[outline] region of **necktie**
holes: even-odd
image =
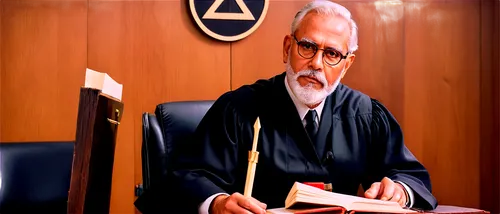
[[[305,117],[306,123],[306,124],[305,128],[311,140],[314,142],[318,129],[318,125],[316,122],[317,112],[314,110],[309,110]]]

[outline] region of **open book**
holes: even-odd
[[[267,210],[268,213],[305,213],[328,212],[338,211],[340,213],[344,213],[345,211],[366,212],[395,213],[415,213],[416,211],[403,208],[396,202],[383,201],[374,199],[370,199],[354,196],[336,193],[327,191],[311,186],[299,182],[295,182],[288,195],[285,201],[285,207]]]
[[[85,81],[85,88],[92,88],[96,89],[101,90],[101,92],[108,95],[121,101],[122,95],[123,85],[117,82],[111,78],[108,74],[95,71],[87,68],[86,72]]]

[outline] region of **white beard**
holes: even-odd
[[[299,101],[309,106],[318,104],[324,100],[327,96],[334,92],[336,88],[340,82],[341,76],[338,77],[332,85],[329,85],[326,79],[325,73],[309,69],[300,71],[296,73],[293,70],[290,64],[290,60],[288,60],[286,64],[286,74],[287,80],[292,91]],[[314,77],[323,84],[324,87],[318,90],[314,88],[312,83],[309,83],[305,86],[301,86],[297,79],[301,76],[309,76]],[[341,71],[343,72],[346,67]]]

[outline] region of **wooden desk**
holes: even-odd
[[[455,206],[443,205],[438,205],[438,206],[435,210],[428,212],[424,212],[426,213],[430,213],[449,214],[478,214],[489,213],[489,212],[482,210],[470,208],[459,207]]]
[[[470,208],[460,207],[456,206],[444,205],[438,205],[438,206],[435,210],[422,212],[418,212],[417,214],[422,214],[420,213],[427,214],[489,214],[490,212],[482,210]],[[353,214],[366,214],[368,213],[353,212]]]

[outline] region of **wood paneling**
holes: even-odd
[[[493,148],[490,154],[493,160],[493,171],[496,171],[493,178],[496,178],[491,182],[496,182],[496,192],[493,188],[493,194],[494,194],[492,198],[481,198],[484,200],[491,200],[490,204],[497,207],[492,208],[498,213],[500,213],[500,156],[499,158],[500,150],[500,1],[496,1],[493,8],[494,18],[493,37],[493,47],[497,47],[493,49],[493,70],[496,75],[495,79],[496,79],[493,96],[494,96],[495,110],[493,121],[495,129],[497,134],[493,140],[489,142]]]
[[[73,140],[75,136],[76,118],[79,86],[83,85],[86,62],[86,42],[87,26],[86,1],[47,1],[43,2],[31,1],[2,1],[2,10],[1,19],[2,23],[1,70],[1,137],[0,141],[42,141],[49,140],[56,141]]]
[[[495,111],[493,122],[495,123],[496,131],[497,135],[495,136],[494,140],[490,142],[493,146],[493,150],[489,153],[494,157],[493,159],[493,165],[496,169],[495,180],[492,181],[496,183],[496,191],[492,192],[496,194],[496,199],[494,196],[492,199],[484,198],[484,200],[492,200],[491,205],[495,206],[496,203],[496,212],[500,214],[500,156],[499,158],[500,150],[500,1],[496,1],[494,7],[494,32],[493,36],[494,42],[494,47],[498,47],[493,49],[493,69],[497,71],[497,72],[494,95]]]
[[[499,87],[500,81],[500,71],[498,53],[500,48],[499,43],[500,35],[498,34],[500,27],[500,19],[499,15],[500,11],[500,1],[491,1],[483,0],[481,3],[481,141],[480,160],[481,180],[480,191],[481,207],[488,210],[492,213],[500,213],[500,187],[499,183],[500,179],[500,160],[499,156],[500,152],[499,140],[500,126],[500,107],[499,103],[500,93]]]
[[[298,10],[308,2],[304,1],[270,1],[268,11],[266,16],[260,27],[252,34],[242,40],[232,43],[231,52],[232,69],[231,88],[235,89],[245,84],[249,84],[254,83],[257,79],[268,78],[285,71],[285,69],[282,58],[282,54],[283,40],[286,34],[290,34],[290,26],[293,18]]]
[[[407,143],[430,172],[435,196],[441,204],[452,204],[460,206],[479,207],[479,188],[480,106],[480,63],[478,55],[480,51],[479,21],[480,15],[480,4],[476,1],[465,1],[461,2],[441,2],[437,3],[417,2],[411,2],[405,3],[405,92],[404,96],[405,106],[405,129]]]
[[[357,23],[359,31],[358,41],[359,49],[355,52],[356,56],[355,61],[344,78],[343,83],[368,95],[381,101],[391,112],[397,119],[400,125],[404,126],[404,116],[403,112],[404,108],[404,72],[402,72],[404,68],[404,6],[401,4],[386,4],[377,2],[367,3],[356,2],[358,3],[343,3],[351,11],[354,18]]]
[[[89,4],[88,67],[107,73],[124,85],[123,94],[124,112],[117,140],[111,204],[111,213],[134,213],[134,185],[141,182],[141,156],[142,128],[141,113],[146,112],[153,112],[157,104],[168,101],[208,99],[214,99],[229,89],[230,75],[230,50],[229,43],[216,42],[201,34],[190,21],[185,3],[175,1],[91,1]]]

